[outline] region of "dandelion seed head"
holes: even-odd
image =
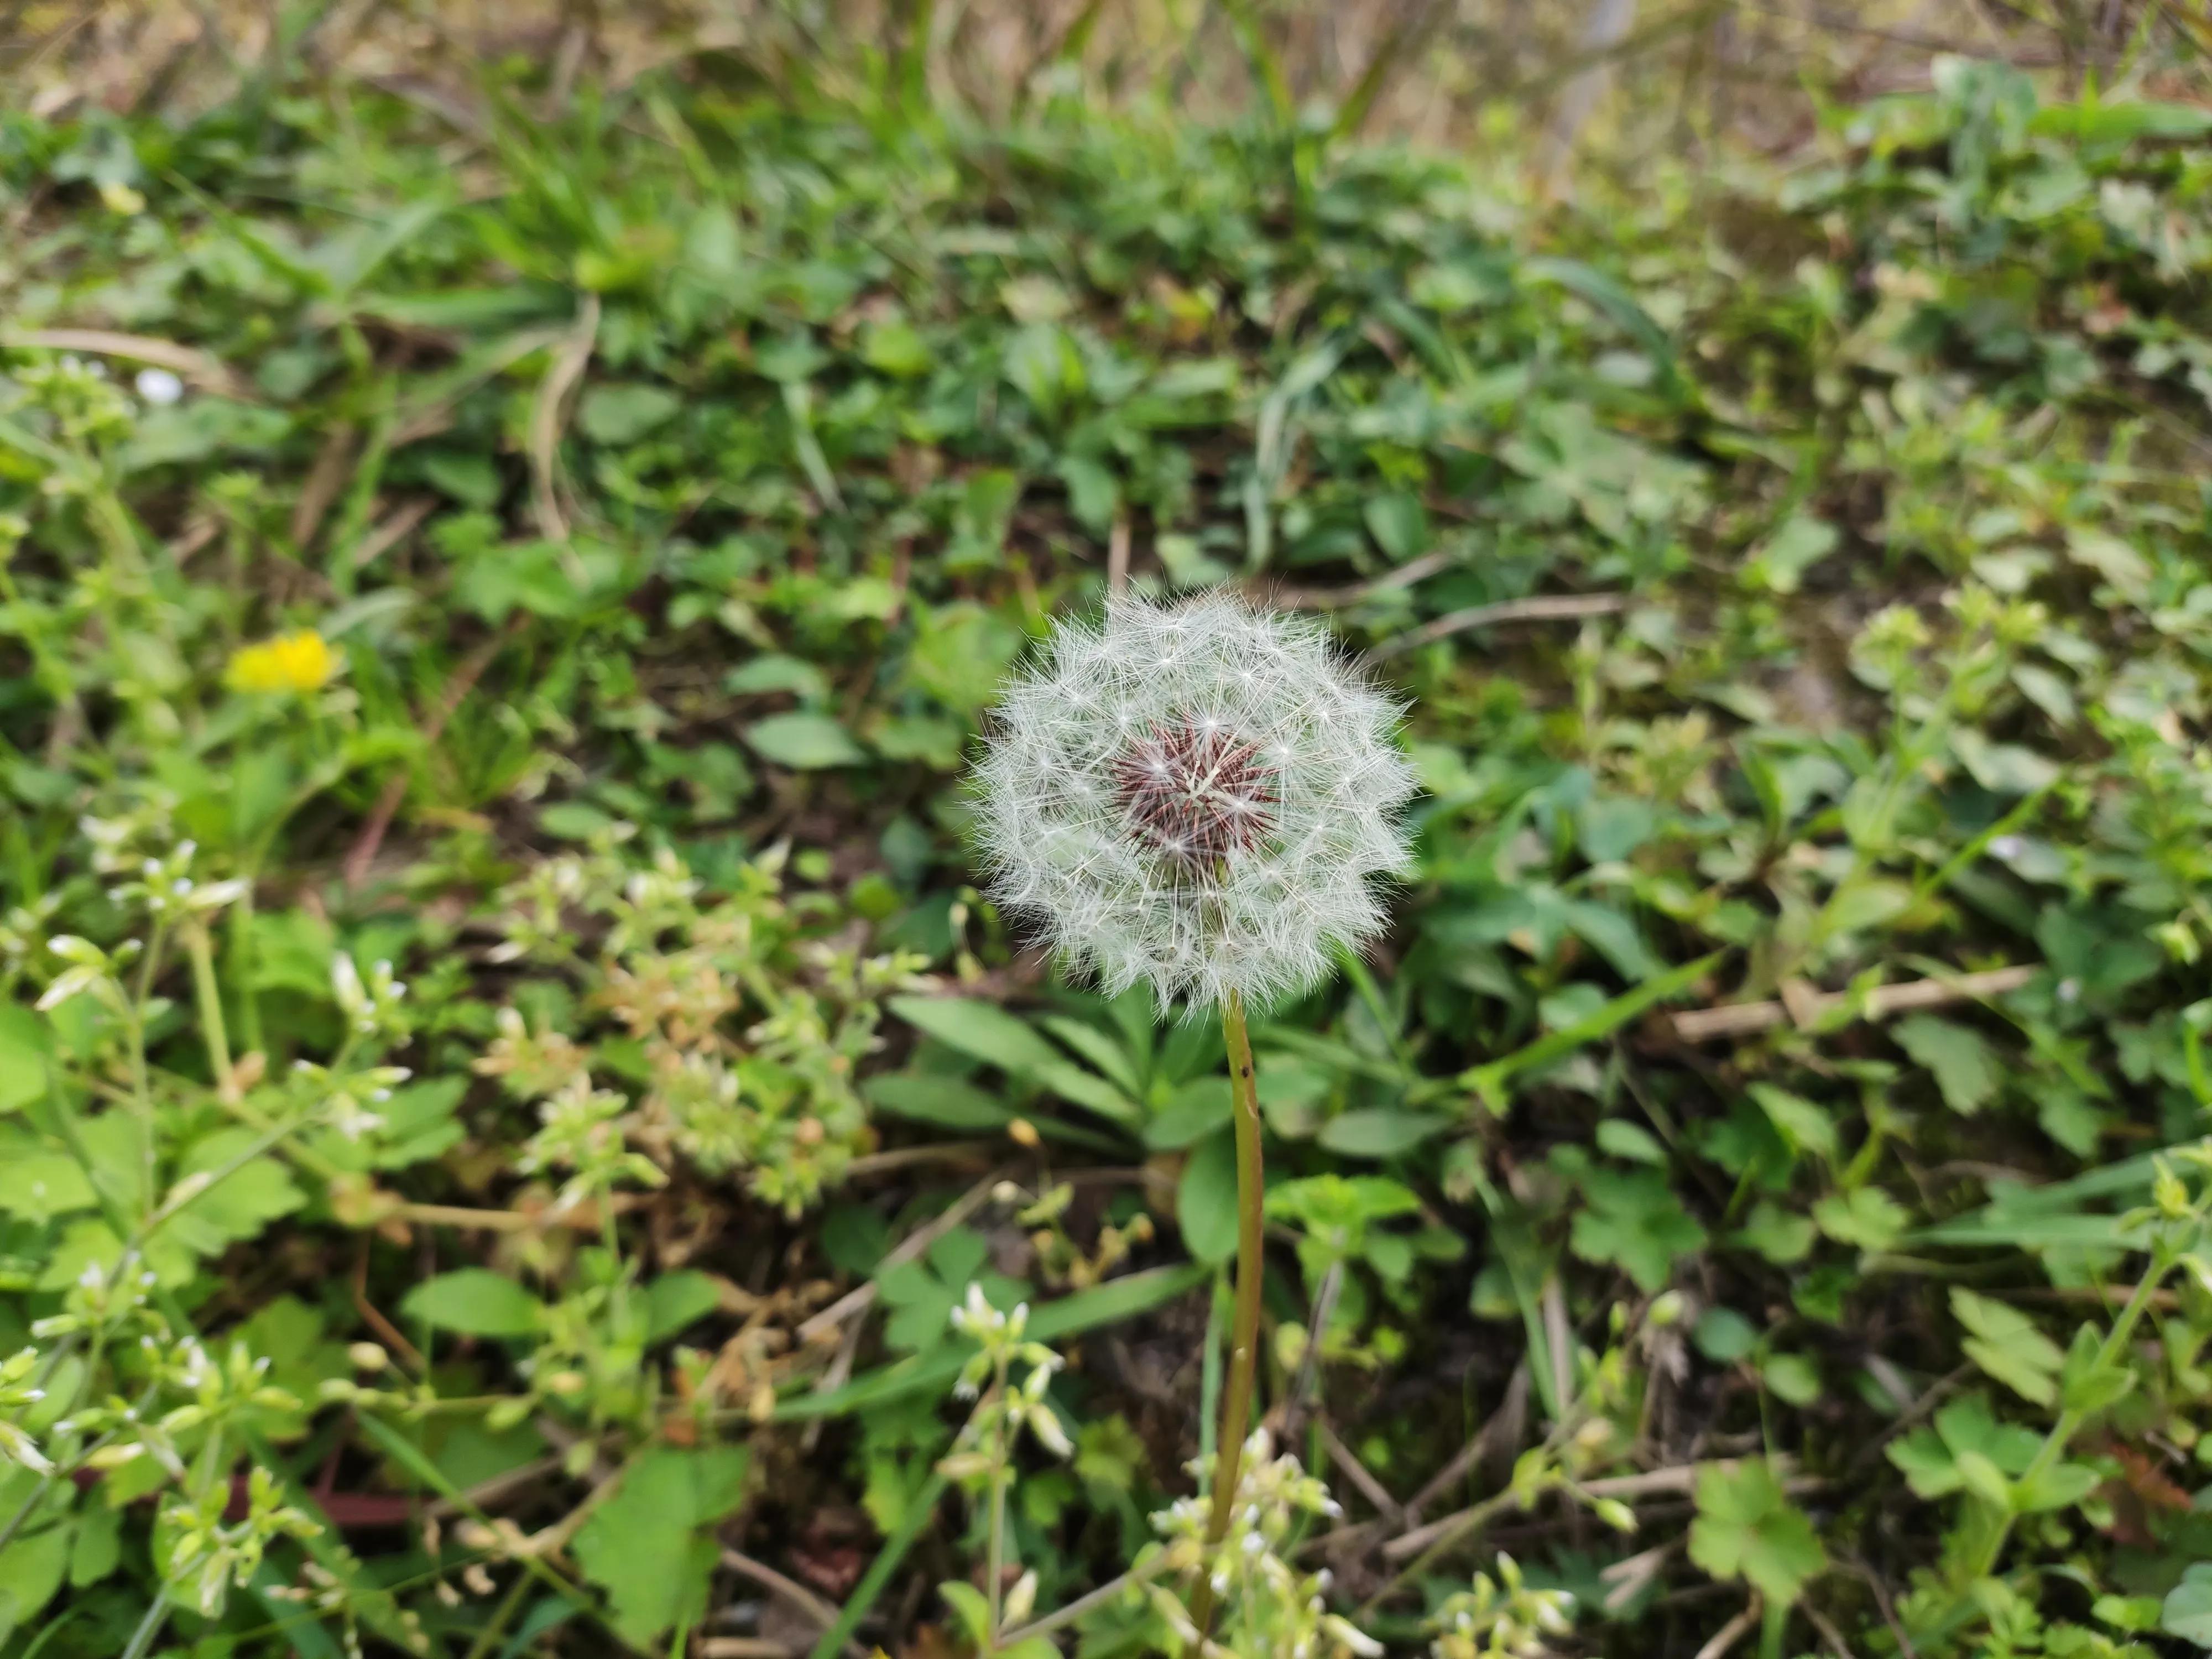
[[[1340,948],[1357,948],[1384,925],[1380,884],[1407,872],[1409,855],[1398,814],[1417,786],[1395,741],[1401,706],[1364,678],[1317,623],[1259,611],[1233,596],[1214,593],[1171,607],[1134,597],[1115,601],[1101,623],[1065,625],[1005,691],[976,778],[978,848],[998,902],[1030,920],[1070,965],[1094,974],[1110,994],[1145,981],[1161,1000],[1212,1004],[1233,991],[1260,1006],[1307,988],[1327,976]]]

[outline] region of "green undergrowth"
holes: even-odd
[[[2209,1202],[2203,953],[2212,937],[2212,167],[2194,106],[2046,99],[2014,71],[1947,61],[1931,93],[1832,112],[1814,153],[1784,171],[1677,175],[1578,211],[1518,200],[1493,165],[1333,143],[1304,129],[1195,130],[1052,104],[1006,131],[772,91],[714,57],[548,114],[526,80],[456,106],[357,83],[260,83],[202,118],[0,116],[0,1656],[494,1654],[774,1651],[1138,1655],[1180,1642],[1171,1581],[1218,1388],[1235,1181],[1218,1028],[1058,982],[970,885],[957,775],[1000,676],[1051,618],[1097,606],[1115,569],[1158,591],[1231,583],[1325,614],[1408,700],[1419,865],[1386,949],[1255,1026],[1273,1244],[1261,1393],[1275,1439],[1253,1566],[1216,1631],[1237,1652],[1696,1652],[2105,1655],[2212,1646]]]

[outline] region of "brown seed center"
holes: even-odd
[[[1273,770],[1261,763],[1255,749],[1212,720],[1188,719],[1158,725],[1130,740],[1111,765],[1116,794],[1131,830],[1184,877],[1211,878],[1230,855],[1260,847],[1273,828],[1278,799]]]

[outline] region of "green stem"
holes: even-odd
[[[985,1653],[996,1652],[1002,1620],[1003,1574],[1005,1537],[1005,1500],[1007,1466],[1010,1457],[1010,1436],[1003,1407],[1009,1388],[1009,1365],[1004,1358],[999,1362],[994,1392],[1000,1405],[1000,1420],[994,1431],[994,1461],[990,1485],[987,1572],[988,1630]]]
[[[157,1589],[155,1599],[135,1632],[121,1659],[141,1659],[149,1650],[168,1616],[169,1602],[166,1587]]]
[[[1079,1620],[1085,1615],[1167,1570],[1173,1558],[1163,1549],[1148,1560],[1054,1612],[1000,1635],[1002,1647],[1013,1647],[1029,1640],[1050,1634]]]
[[[2116,1364],[2136,1324],[2171,1268],[2169,1262],[2154,1261],[2119,1315],[2097,1354],[2089,1373],[2093,1376]],[[2036,1482],[2065,1451],[2088,1414],[2077,1407],[2067,1407],[2052,1427],[2033,1462],[2014,1484],[2024,1487]],[[1991,1576],[2010,1534],[2014,1517],[2009,1513],[1996,1519],[1968,1583]],[[1954,1609],[1954,1614],[1964,1611],[1963,1605]]]
[[[1251,1412],[1255,1378],[1264,1263],[1263,1163],[1256,1082],[1242,997],[1233,990],[1223,1000],[1222,1021],[1231,1073],[1238,1211],[1237,1267],[1230,1371],[1216,1454],[1206,1543],[1209,1557],[1225,1538],[1238,1485],[1242,1452]],[[1202,1567],[1192,1605],[1193,1620],[1202,1636],[1209,1632],[1213,1608],[1210,1571]]]
[[[234,1105],[240,1096],[234,1075],[226,1025],[214,965],[211,941],[205,921],[196,919],[186,927],[186,946],[191,966],[203,1036],[219,1098],[225,1105]]]

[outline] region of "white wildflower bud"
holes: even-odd
[[[1328,975],[1339,948],[1358,946],[1384,922],[1373,879],[1404,873],[1409,860],[1395,811],[1416,790],[1413,771],[1394,743],[1399,704],[1363,679],[1316,623],[1258,612],[1234,596],[1216,592],[1171,608],[1133,597],[1114,601],[1102,626],[1066,625],[1004,695],[978,775],[978,846],[1000,904],[1030,915],[1063,957],[1095,973],[1109,993],[1146,981],[1159,999],[1218,1001],[1232,992],[1261,1005],[1312,986]]]
[[[1038,1575],[1032,1568],[1024,1573],[1005,1599],[1002,1623],[1007,1626],[1018,1625],[1027,1620],[1035,1606],[1039,1586]]]
[[[149,368],[140,370],[134,380],[134,386],[140,397],[149,404],[160,406],[175,404],[183,396],[184,387],[181,379],[172,371],[159,368]]]

